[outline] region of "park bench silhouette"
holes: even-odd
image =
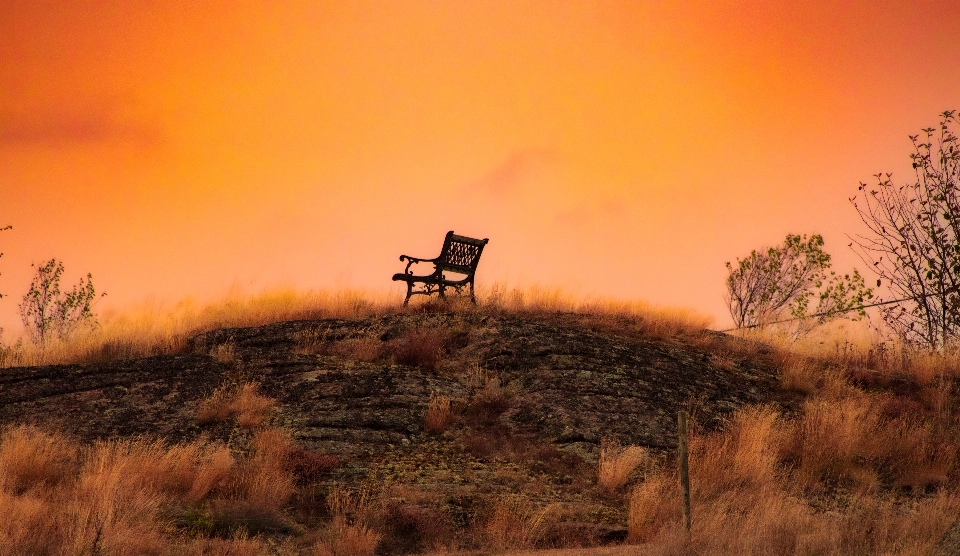
[[[459,294],[469,284],[471,302],[476,303],[474,292],[474,276],[482,252],[488,241],[457,235],[450,230],[445,237],[440,255],[433,259],[422,259],[405,255],[400,256],[400,261],[408,260],[404,273],[396,273],[391,280],[407,282],[407,291],[403,306],[408,304],[410,297],[417,294],[428,295],[436,293],[442,298],[446,298],[446,288],[452,288]],[[417,263],[433,263],[434,271],[427,275],[414,275],[411,271],[411,266]],[[447,272],[463,275],[463,278],[453,278],[446,276]],[[423,284],[423,290],[414,290],[414,284]]]

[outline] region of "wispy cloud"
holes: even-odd
[[[161,137],[160,131],[143,124],[126,121],[108,110],[72,111],[48,110],[32,113],[0,112],[0,148],[31,146],[53,148],[60,148],[116,142],[148,145],[157,143]]]
[[[556,162],[559,158],[556,152],[545,149],[525,149],[512,152],[504,162],[495,167],[478,180],[468,185],[469,189],[482,192],[497,197],[502,197],[517,191],[523,186],[524,182],[552,163]]]

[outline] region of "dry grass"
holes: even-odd
[[[258,393],[259,383],[252,382],[239,385],[225,385],[218,388],[205,400],[200,404],[197,414],[198,422],[202,424],[214,422],[224,422],[235,417],[237,425],[246,430],[252,430],[267,424],[276,406],[276,401]]]
[[[235,346],[232,342],[220,344],[211,349],[210,354],[213,357],[219,362],[227,364],[232,364],[237,362],[237,358]]]
[[[309,329],[296,332],[294,338],[295,342],[294,353],[305,355],[312,355],[324,353],[327,349],[327,330],[317,330]]]
[[[218,539],[220,538],[194,540],[184,547],[178,547],[180,554],[187,556],[261,556],[270,553],[270,546],[258,537],[251,538],[246,532],[241,531],[228,539]]]
[[[177,538],[170,536],[172,524],[165,509],[195,503],[228,483],[235,471],[234,460],[223,446],[198,442],[168,447],[159,442],[140,440],[101,441],[82,448],[64,437],[28,427],[16,427],[0,433],[0,473],[3,479],[0,496],[0,550],[1,554],[169,554]],[[240,538],[237,542],[223,541],[213,554],[253,554],[242,548],[251,542]],[[188,543],[183,552],[199,554],[208,552]]]
[[[249,439],[244,456],[235,456],[227,446],[202,440],[170,446],[160,441],[139,438],[101,441],[83,447],[65,436],[26,425],[0,430],[0,516],[0,554],[104,554],[129,555],[208,554],[249,556],[273,553],[268,544],[248,533],[291,531],[291,522],[282,512],[296,489],[294,470],[314,454],[296,446],[288,434],[276,429],[258,429]],[[245,409],[264,407],[262,396],[250,403],[256,388],[237,387],[238,419]],[[230,538],[203,538],[213,532]]]
[[[550,514],[556,510],[555,506],[538,507],[527,498],[519,495],[500,496],[496,502],[488,518],[482,526],[482,536],[485,546],[494,550],[518,549],[533,548],[545,531],[548,523],[547,519]]]
[[[488,288],[481,288],[478,295],[481,311],[495,312],[500,311],[539,314],[571,313],[583,317],[587,323],[609,330],[628,331],[659,338],[665,338],[681,335],[694,335],[700,333],[712,324],[713,318],[688,309],[681,309],[658,306],[639,301],[625,301],[593,296],[579,297],[558,288],[535,286],[527,288],[511,288],[504,284],[497,283]]]
[[[229,327],[257,326],[277,322],[300,319],[345,318],[401,311],[400,302],[386,295],[353,290],[300,292],[293,290],[274,290],[255,295],[232,292],[219,300],[204,304],[188,299],[169,307],[148,305],[123,313],[108,313],[102,316],[100,325],[90,333],[77,335],[66,342],[49,342],[41,348],[26,341],[19,347],[0,352],[0,367],[71,363],[91,363],[183,352],[187,347],[187,339],[199,333]]]
[[[379,338],[363,337],[343,340],[330,346],[329,353],[354,360],[368,362],[372,362],[379,359],[383,356],[387,349],[384,343]]]
[[[441,432],[446,429],[450,423],[452,418],[451,407],[451,400],[448,396],[438,395],[432,392],[427,406],[427,411],[425,421],[425,427],[427,431],[435,433]]]
[[[382,536],[367,525],[372,512],[372,501],[366,492],[354,493],[337,487],[328,494],[327,502],[332,518],[320,540],[313,546],[315,556],[373,556]]]
[[[631,494],[628,509],[628,534],[627,541],[633,543],[645,543],[650,541],[668,525],[674,525],[678,523],[681,515],[681,509],[679,497],[679,490],[675,484],[675,478],[668,474],[656,474],[648,476],[641,484],[635,486]]]
[[[235,484],[241,498],[253,504],[264,511],[276,511],[286,503],[295,490],[295,480],[288,468],[289,459],[295,448],[293,441],[288,434],[277,429],[265,429],[257,432],[251,442],[253,453],[241,469]]]
[[[769,408],[753,408],[737,412],[723,432],[694,437],[691,442],[691,480],[693,527],[689,535],[680,527],[680,494],[675,472],[655,472],[633,490],[629,511],[629,541],[646,542],[655,554],[871,554],[926,554],[939,542],[960,508],[960,491],[943,487],[955,450],[930,449],[925,446],[936,443],[930,435],[898,419],[885,419],[877,413],[875,401],[865,395],[859,399],[811,400],[794,419],[785,419]],[[913,496],[883,488],[885,484],[895,487],[917,481]],[[929,485],[940,486],[931,496],[922,494]],[[849,493],[847,497],[834,497],[835,492]]]
[[[102,315],[99,326],[87,333],[74,335],[68,342],[48,342],[42,347],[30,344],[24,337],[19,345],[0,350],[0,367],[77,363],[95,363],[165,354],[181,353],[188,348],[188,339],[200,333],[223,328],[253,326],[300,319],[346,318],[430,309],[495,313],[506,311],[534,314],[574,313],[580,315],[589,324],[614,330],[627,330],[659,337],[697,334],[710,325],[712,319],[689,310],[665,308],[638,302],[610,300],[605,298],[577,297],[555,288],[509,288],[502,283],[478,290],[478,307],[461,300],[453,300],[447,305],[438,304],[434,299],[403,309],[400,297],[388,294],[352,290],[316,291],[275,290],[253,295],[231,292],[219,300],[204,304],[188,299],[169,307],[149,304],[123,313],[113,312]],[[324,338],[303,336],[296,349],[303,353],[317,353],[324,344]],[[411,356],[415,365],[428,367],[435,362],[433,346]],[[374,345],[358,346],[358,355],[374,361],[380,354]],[[213,355],[232,362],[228,351]],[[405,358],[403,346],[394,346],[401,357]],[[408,351],[421,349],[410,343]],[[434,338],[425,338],[435,345]]]
[[[434,328],[412,330],[388,343],[386,347],[389,353],[397,363],[405,365],[414,366],[427,370],[435,370],[439,364],[447,339],[447,334],[445,330]]]
[[[16,495],[35,489],[42,489],[55,486],[71,471],[76,459],[75,448],[60,434],[47,434],[34,427],[21,426],[8,429],[3,433],[3,441],[0,445],[0,490]]]
[[[290,456],[295,449],[293,442],[285,432],[275,429],[258,430],[250,443],[251,454],[239,464],[221,489],[223,496],[211,501],[212,516],[219,530],[230,531],[242,528],[252,532],[272,532],[292,530],[292,524],[281,510],[296,491],[296,480],[291,470]]]
[[[641,465],[650,461],[649,455],[646,449],[638,446],[631,446],[623,447],[614,442],[605,442],[600,446],[597,481],[599,486],[605,493],[612,495],[626,484],[631,474]]]

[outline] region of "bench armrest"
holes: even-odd
[[[437,258],[431,259],[422,259],[405,255],[401,255],[398,259],[402,262],[406,259],[408,262],[404,271],[404,274],[411,274],[410,270],[409,270],[412,265],[416,263],[425,262],[436,263]]]

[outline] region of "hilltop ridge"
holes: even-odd
[[[736,357],[738,340],[705,330],[693,337],[647,338],[641,333],[597,327],[576,314],[536,316],[430,312],[412,312],[379,317],[290,321],[255,327],[222,329],[194,336],[184,353],[102,363],[10,368],[0,371],[0,421],[52,424],[83,439],[136,434],[160,434],[179,441],[207,431],[195,422],[196,404],[224,382],[247,380],[260,382],[263,392],[279,400],[278,419],[299,438],[324,450],[372,452],[414,441],[423,433],[423,415],[432,392],[466,403],[476,380],[495,378],[509,400],[498,419],[513,432],[528,432],[558,444],[597,443],[603,438],[658,448],[673,448],[676,410],[693,409],[703,427],[716,426],[728,412],[745,404],[781,400],[773,365],[762,356]],[[223,348],[230,350],[227,358],[216,354]]]

